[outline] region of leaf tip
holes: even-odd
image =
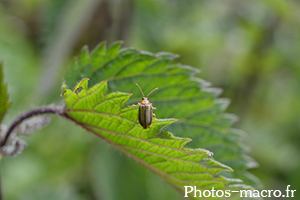
[[[63,96],[66,91],[68,88],[68,87],[65,81],[62,83],[61,90],[62,88],[62,92],[61,96]]]
[[[84,78],[80,81],[79,81],[73,90],[73,92],[76,92],[79,88],[83,87],[82,88],[86,90],[88,88],[88,84],[89,78]]]
[[[108,47],[113,47],[115,45],[120,46],[125,42],[121,40],[118,40],[114,42]]]
[[[227,168],[232,172],[234,172],[234,170],[230,167]]]

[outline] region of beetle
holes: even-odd
[[[135,106],[139,106],[139,108],[138,119],[141,126],[145,129],[149,128],[152,123],[152,121],[153,115],[155,120],[155,116],[156,117],[152,110],[157,108],[153,107],[148,98],[149,95],[153,92],[159,88],[157,88],[153,89],[147,96],[145,96],[140,86],[136,83],[136,84],[139,88],[143,96],[141,103],[138,103],[138,105],[132,105]]]

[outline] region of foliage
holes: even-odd
[[[128,107],[122,108],[125,103],[129,104],[137,101],[140,94],[134,83],[138,82],[146,92],[158,85],[159,89],[150,99],[157,108],[157,117],[175,117],[179,119],[170,129],[177,135],[190,136],[195,138],[194,146],[212,148],[217,157],[234,165],[238,172],[245,170],[249,161],[245,157],[243,147],[239,144],[241,137],[236,130],[229,128],[235,118],[231,115],[221,113],[227,105],[227,101],[214,98],[219,94],[219,90],[208,88],[206,82],[192,76],[198,71],[191,67],[179,64],[167,65],[176,55],[168,53],[162,53],[154,54],[130,48],[126,48],[119,50],[121,43],[117,41],[106,50],[106,43],[101,43],[90,55],[86,47],[78,58],[73,60],[65,77],[66,83],[63,94],[66,104],[66,113],[74,121],[89,131],[99,136],[137,161],[147,168],[161,176],[177,188],[182,190],[184,185],[196,185],[204,190],[210,188],[225,189],[230,182],[239,182],[237,179],[230,180],[218,175],[222,171],[232,169],[209,158],[209,151],[202,149],[191,149],[183,148],[191,139],[177,138],[164,129],[174,120],[167,119],[154,122],[149,129],[143,130],[137,122],[138,107]],[[95,84],[101,80],[107,79],[110,90],[133,91],[133,100],[127,101],[131,95],[124,93],[111,93],[106,95],[106,81]],[[88,89],[88,80],[84,79],[77,83],[73,91],[66,89],[67,85],[73,88],[78,79],[89,76],[91,83],[96,85]]]
[[[7,85],[3,83],[3,71],[2,66],[3,68],[1,61],[0,63],[0,122],[1,122],[5,114],[7,109],[9,108],[10,104],[8,101],[8,95],[6,89]]]
[[[300,128],[299,124],[300,112],[299,102],[300,98],[300,65],[299,61],[300,45],[298,26],[300,21],[299,2],[290,0],[284,1],[220,1],[154,1],[150,0],[138,1],[120,1],[114,0],[92,1],[47,0],[43,1],[1,1],[0,6],[0,60],[4,62],[4,81],[8,86],[9,100],[13,102],[2,123],[7,124],[19,113],[30,108],[55,102],[61,104],[58,88],[70,57],[76,54],[85,43],[92,49],[101,41],[125,40],[125,46],[133,46],[153,52],[164,50],[181,54],[177,61],[202,69],[200,76],[212,82],[216,86],[224,89],[223,97],[228,97],[232,102],[226,111],[239,115],[239,120],[234,126],[247,132],[248,136],[244,141],[251,149],[249,155],[257,160],[261,167],[249,170],[260,179],[265,189],[286,189],[286,185],[291,185],[293,189],[300,190],[299,153]],[[51,124],[33,137],[25,137],[29,147],[16,159],[8,159],[1,163],[2,181],[5,199],[15,200],[20,199],[41,200],[64,199],[107,199],[111,200],[124,199],[136,200],[141,199],[182,199],[182,195],[174,191],[172,187],[125,156],[103,141],[60,118],[53,116]],[[170,125],[167,129],[177,136],[193,138],[185,147],[199,147],[195,137],[171,130],[179,121]],[[128,104],[140,102],[140,94],[133,82],[129,87],[119,91],[134,93],[136,99],[130,98]],[[214,158],[238,171],[232,162],[222,161],[215,150],[204,147],[215,152]],[[164,109],[154,110],[158,118],[164,118]],[[108,92],[118,91],[108,81]],[[144,86],[145,94],[154,88]],[[244,139],[245,134],[239,130],[240,133]],[[184,109],[177,108],[175,113]],[[165,117],[176,117],[172,114]]]

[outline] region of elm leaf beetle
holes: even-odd
[[[156,117],[152,110],[157,108],[153,107],[148,98],[149,95],[153,92],[159,88],[157,88],[153,89],[147,96],[145,96],[140,86],[136,83],[136,84],[139,88],[143,96],[141,103],[138,103],[138,105],[132,105],[135,106],[139,106],[139,108],[138,119],[141,126],[145,129],[149,128],[152,123],[152,121],[153,115],[155,120],[155,116]]]

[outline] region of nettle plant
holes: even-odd
[[[19,155],[27,144],[17,137],[22,134],[27,134],[35,129],[39,129],[49,122],[49,117],[42,117],[46,114],[55,114],[67,119],[102,139],[169,183],[184,195],[184,186],[192,186],[199,190],[238,190],[244,188],[250,189],[255,183],[253,176],[245,170],[256,165],[254,160],[246,155],[247,148],[241,143],[245,133],[230,126],[236,121],[235,115],[223,113],[229,103],[228,99],[217,98],[222,90],[215,88],[211,88],[207,82],[197,77],[200,70],[181,64],[170,64],[178,55],[163,52],[155,54],[131,48],[120,48],[122,42],[115,42],[106,49],[106,43],[102,42],[91,53],[85,47],[78,57],[72,61],[65,74],[61,95],[65,104],[61,106],[45,106],[32,109],[18,116],[7,127],[1,124],[1,157]],[[156,108],[155,113],[158,119],[154,119],[150,127],[145,129],[138,122],[139,107],[131,105],[141,101],[142,95],[135,83],[139,84],[144,91],[148,92],[157,87],[160,88],[151,95],[150,101]],[[8,96],[3,79],[1,64],[0,111],[0,121],[9,107]],[[237,196],[231,195],[232,199],[241,199]],[[195,199],[193,192],[188,195]]]

